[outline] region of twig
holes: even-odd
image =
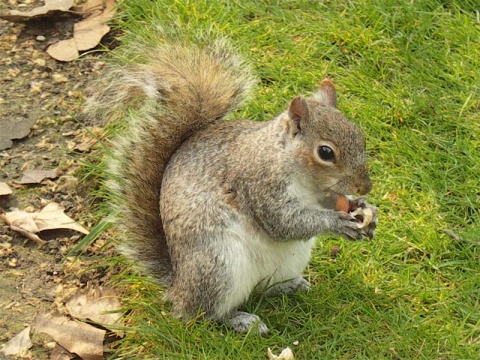
[[[480,242],[479,242],[472,240],[463,238],[454,232],[448,229],[442,229],[442,233],[443,231],[444,233],[452,238],[457,241],[461,241],[465,242],[478,246],[480,246]]]

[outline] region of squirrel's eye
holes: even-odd
[[[321,159],[328,162],[334,162],[335,158],[335,156],[334,152],[331,147],[325,146],[320,146],[318,149],[318,154]]]

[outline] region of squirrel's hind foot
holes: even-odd
[[[238,332],[243,333],[249,332],[251,328],[252,331],[260,333],[262,335],[268,335],[269,331],[268,327],[263,323],[257,315],[244,312],[236,311],[228,318],[223,322],[228,326]]]
[[[301,276],[297,277],[297,278],[282,282],[275,284],[267,290],[267,296],[277,296],[281,294],[287,294],[297,292],[304,292],[308,291],[310,287],[310,283]]]

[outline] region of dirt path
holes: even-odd
[[[13,141],[13,146],[0,151],[0,182],[6,182],[15,192],[10,196],[0,196],[0,211],[23,210],[31,212],[40,210],[48,203],[55,202],[64,207],[66,214],[87,228],[92,228],[90,210],[93,200],[89,195],[91,188],[78,175],[81,161],[92,148],[94,142],[89,134],[98,130],[92,124],[78,116],[81,112],[82,94],[88,81],[102,72],[103,64],[100,54],[95,60],[81,60],[68,63],[61,63],[49,57],[45,51],[51,42],[69,35],[70,21],[60,18],[47,21],[36,21],[27,25],[0,20],[0,118],[14,123],[23,119],[31,119],[36,122],[27,138]],[[40,249],[36,244],[19,234],[12,231],[0,219],[0,346],[33,322],[36,313],[50,311],[76,289],[84,286],[89,282],[102,282],[105,275],[101,269],[85,271],[89,264],[71,259],[63,261],[66,254],[81,238],[81,234],[71,231],[58,231],[42,232],[42,238],[49,241]],[[22,175],[29,170],[56,170],[56,177],[31,185],[19,184]],[[26,356],[37,359],[49,358],[48,343],[43,349]],[[0,5],[11,5],[12,1],[4,0]]]

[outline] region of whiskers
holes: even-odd
[[[349,187],[346,181],[340,178],[337,182],[326,188],[325,189],[326,192],[331,192],[340,195],[350,195],[349,192],[350,192]]]

